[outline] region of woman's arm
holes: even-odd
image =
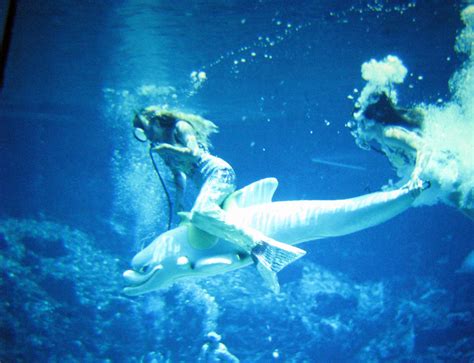
[[[166,143],[168,142],[161,143],[153,148],[154,151],[160,154],[166,154],[170,152],[174,152],[187,155],[196,156],[201,152],[194,130],[191,125],[186,122],[182,121],[178,121],[175,127],[174,135],[176,142],[174,143]]]
[[[197,140],[196,133],[194,129],[188,122],[182,121],[178,121],[175,127],[175,136],[178,143],[191,150],[193,155],[198,155],[201,151]]]

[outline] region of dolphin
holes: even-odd
[[[420,184],[409,183],[398,189],[373,193],[349,199],[337,200],[309,200],[272,202],[273,195],[279,183],[275,178],[266,178],[251,184],[235,192],[228,197],[222,206],[230,216],[240,223],[245,224],[262,232],[275,240],[292,245],[324,238],[342,236],[362,230],[383,223],[410,208],[413,202],[423,189]],[[181,225],[160,235],[132,259],[132,268],[122,273],[128,286],[123,289],[124,293],[131,296],[139,295],[168,287],[180,279],[217,275],[245,267],[254,263],[250,255],[233,243],[220,239],[197,228],[185,218]]]

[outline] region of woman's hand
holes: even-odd
[[[166,164],[174,169],[180,170],[186,174],[192,166],[196,159],[196,157],[191,149],[187,147],[178,146],[166,143],[162,143],[152,148],[152,151],[157,153],[164,160]]]

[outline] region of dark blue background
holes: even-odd
[[[448,80],[464,59],[454,52],[455,37],[463,26],[459,19],[460,3],[448,1],[398,2],[380,1],[180,1],[41,1],[23,0],[18,3],[0,103],[0,217],[18,227],[2,230],[2,256],[6,267],[1,280],[4,312],[0,359],[7,361],[52,359],[78,361],[133,361],[151,350],[159,350],[173,361],[190,361],[202,342],[210,301],[184,287],[133,300],[120,297],[121,276],[135,250],[138,226],[130,211],[117,202],[117,191],[130,171],[120,167],[135,151],[129,127],[133,109],[154,101],[201,114],[217,123],[221,132],[213,137],[214,152],[234,165],[240,186],[271,175],[281,181],[275,199],[330,199],[345,198],[374,191],[396,176],[383,156],[358,149],[345,124],[351,117],[353,102],[347,96],[364,85],[359,72],[362,62],[392,54],[401,58],[411,74],[398,94],[403,105],[449,99]],[[243,361],[271,361],[271,352],[278,348],[284,361],[381,361],[427,361],[472,358],[474,343],[472,332],[465,327],[473,324],[472,276],[455,273],[472,248],[473,223],[455,210],[444,205],[413,209],[385,224],[347,237],[306,244],[307,257],[281,274],[284,296],[275,308],[275,298],[251,285],[235,291],[234,282],[244,287],[251,272],[200,282],[197,286],[216,298],[220,314],[216,322],[228,345]],[[55,307],[47,319],[32,327],[26,323],[35,306],[27,303],[33,297],[21,280],[59,279],[33,269],[58,256],[35,247],[31,259],[16,260],[16,248],[46,245],[58,237],[39,238],[41,226],[25,227],[24,221],[52,222],[89,235],[91,248],[74,252],[86,261],[91,250],[115,264],[110,276],[103,276],[110,289],[103,299],[114,297],[100,312],[93,312],[98,303],[81,301],[75,279],[67,280],[74,300],[46,288],[43,300],[51,299]],[[361,298],[348,298],[346,293],[316,293],[320,302],[306,301],[304,287],[298,285],[306,264],[313,265],[353,285],[352,295],[364,284],[384,284],[386,309],[370,326],[368,316],[358,315],[347,332],[355,338],[341,348],[345,336],[341,329],[328,332],[317,322],[339,313],[347,323]],[[139,96],[138,87],[149,84],[175,87],[176,98]],[[307,304],[309,310],[296,313],[285,325],[271,311],[292,311],[292,300]],[[191,97],[190,72],[204,70],[208,79]],[[367,172],[312,163],[314,158],[361,166]],[[306,337],[296,336],[305,313],[316,329]],[[260,340],[267,324],[275,340]],[[110,226],[112,218],[125,228],[122,234]],[[75,314],[83,317],[88,328],[76,326]],[[419,308],[404,311],[402,301],[410,301]],[[92,272],[80,266],[86,286]],[[274,46],[264,45],[259,36],[278,41]],[[124,191],[132,201],[139,188]],[[399,332],[409,325],[414,337]],[[34,239],[15,236],[15,228]],[[166,225],[165,219],[155,221],[158,229]],[[65,316],[72,321],[65,329],[62,323]],[[145,152],[141,159],[152,171]],[[425,293],[443,291],[433,299]],[[106,97],[107,89],[114,89],[114,97]],[[464,314],[461,324],[452,314]],[[17,275],[6,276],[13,265]],[[21,315],[15,308],[28,307]],[[58,289],[64,291],[64,275]],[[92,281],[102,273],[98,268]],[[39,332],[42,322],[47,332]]]

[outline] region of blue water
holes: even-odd
[[[305,243],[306,256],[280,273],[282,293],[276,296],[263,287],[257,272],[251,267],[232,273],[178,284],[167,290],[130,299],[122,294],[122,273],[140,247],[167,228],[167,204],[145,149],[133,140],[130,124],[134,110],[156,102],[200,114],[220,125],[220,133],[213,136],[214,153],[233,164],[240,186],[271,175],[281,182],[274,199],[341,199],[375,191],[397,176],[384,156],[359,149],[345,126],[355,104],[348,96],[365,85],[359,73],[362,62],[392,54],[399,56],[409,70],[409,82],[400,88],[400,102],[405,105],[449,98],[448,80],[465,59],[454,51],[455,38],[463,26],[458,16],[463,3],[456,1],[209,1],[180,1],[124,0],[39,2],[24,0],[18,2],[0,101],[0,292],[0,361],[6,362],[141,362],[149,352],[159,352],[165,362],[194,362],[208,331],[217,330],[230,351],[243,362],[465,362],[474,360],[474,275],[455,273],[473,248],[474,223],[455,209],[444,205],[414,208],[384,224],[349,236]],[[311,162],[312,158],[362,167],[367,171]],[[197,85],[189,76],[194,71],[206,71],[207,80]]]

